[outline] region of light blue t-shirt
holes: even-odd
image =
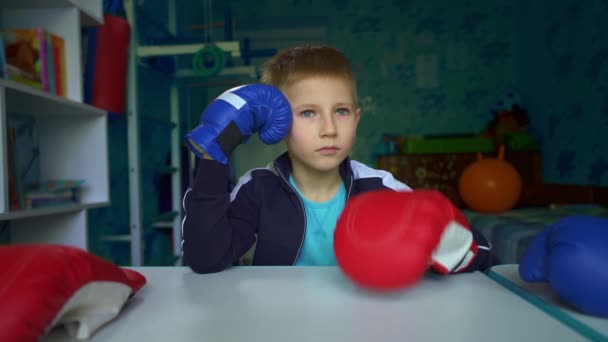
[[[296,190],[303,202],[306,216],[306,232],[305,237],[296,265],[300,266],[337,265],[333,248],[333,244],[334,232],[337,220],[341,213],[344,207],[346,199],[346,191],[344,183],[342,182],[335,196],[327,202],[314,202],[310,201],[303,196],[291,176],[288,181]]]

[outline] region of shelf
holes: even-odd
[[[155,222],[172,220],[173,219],[177,216],[178,212],[174,211],[170,211],[166,212],[159,214],[155,220]]]
[[[145,122],[157,125],[165,126],[169,129],[174,129],[178,126],[175,122],[168,120],[164,120],[156,118],[150,117],[146,117],[142,116],[139,118],[140,122]]]
[[[222,69],[216,76],[246,76],[252,78],[257,78],[257,71],[255,66],[236,66],[234,67],[227,67]],[[191,69],[179,69],[175,72],[174,76],[181,79],[186,78],[201,78]]]
[[[100,2],[84,0],[3,0],[2,8],[9,9],[29,10],[30,9],[59,8],[75,8],[79,10],[82,16],[82,25],[87,26],[93,26],[103,24],[103,14],[102,3]]]
[[[173,174],[177,172],[179,170],[175,167],[166,165],[161,165],[163,166],[153,167],[143,167],[141,168],[142,172],[149,174]]]
[[[173,222],[172,222],[178,214],[178,212],[174,211],[169,211],[161,214],[157,216],[155,220],[151,225],[151,227],[156,228],[173,228]]]
[[[65,97],[10,80],[0,79],[0,194],[0,221],[10,222],[9,243],[58,243],[88,249],[88,209],[109,206],[108,120],[106,111],[84,103],[83,98],[82,27],[103,25],[103,0],[0,0],[0,29],[6,30],[37,27],[61,37],[65,43]],[[79,203],[60,204],[32,209],[10,210],[12,198],[7,190],[23,192],[27,185],[23,181],[21,189],[15,189],[12,180],[34,160],[36,164],[31,175],[31,179],[21,179],[31,183],[34,178],[41,181],[64,179],[85,180]],[[12,139],[15,132],[17,147],[10,146],[8,138]],[[19,159],[22,154],[28,159]]]
[[[11,80],[0,80],[0,87],[6,88],[7,106],[6,111],[14,113],[29,114],[37,116],[68,115],[87,116],[85,115],[96,116],[103,116],[107,114],[104,110],[49,93]]]
[[[65,45],[65,63],[67,67],[65,77],[66,90],[65,97],[78,102],[83,102],[83,76],[84,72],[82,58],[83,44],[81,27],[89,25],[96,26],[103,24],[102,0],[2,0],[0,7],[0,29],[41,28],[63,38]]]
[[[163,229],[172,229],[173,227],[173,223],[171,222],[157,222],[150,225],[154,228]]]
[[[50,207],[30,209],[21,210],[3,213],[0,213],[0,221],[6,220],[23,219],[21,218],[37,217],[56,214],[79,211],[84,209],[88,209],[102,207],[109,205],[109,202],[100,202],[96,203],[77,204],[69,205],[63,205],[54,207]]]
[[[101,237],[102,242],[103,241],[110,242],[130,242],[131,238],[131,236],[127,234],[125,235],[106,235]]]
[[[140,46],[136,49],[138,58],[139,57],[169,56],[195,54],[208,44],[200,43],[197,44],[187,44],[165,45]],[[240,57],[240,43],[237,41],[225,41],[221,42],[214,42],[213,44],[225,51],[231,53],[231,56],[236,58]]]
[[[69,0],[68,2],[72,3],[76,7],[78,8],[83,16],[82,19],[82,26],[92,26],[99,25],[103,24],[103,7],[96,2],[88,0]]]
[[[178,168],[173,166],[163,166],[165,167],[160,167],[158,170],[159,173],[168,174],[173,174],[177,172],[178,172]]]

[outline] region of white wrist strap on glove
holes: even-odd
[[[476,253],[475,243],[471,231],[456,221],[451,221],[447,226],[442,234],[440,242],[437,248],[433,253],[432,258],[432,267],[440,273],[445,274],[453,272],[457,272],[469,265]]]

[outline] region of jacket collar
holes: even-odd
[[[292,172],[292,167],[291,160],[289,156],[288,152],[285,152],[276,159],[273,164],[276,171],[285,184],[290,188],[292,187],[288,182],[290,176]],[[344,183],[346,190],[350,195],[350,190],[352,186],[353,178],[353,174],[349,156],[339,165],[339,171]]]

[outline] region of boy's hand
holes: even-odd
[[[231,89],[225,92],[213,101],[202,114],[199,126],[192,130],[186,137],[186,143],[193,153],[202,158],[206,155],[223,164],[228,164],[230,155],[239,144],[247,141],[251,135],[258,131],[260,139],[266,144],[275,144],[282,140],[287,134],[292,122],[292,114],[290,105],[287,99],[278,89],[266,84],[250,84]]]
[[[355,197],[349,201],[337,223],[334,239],[334,247],[337,261],[345,274],[355,282],[365,287],[381,290],[399,289],[414,285],[421,279],[430,266],[439,273],[457,272],[470,264],[478,251],[465,218],[443,194],[433,190],[418,190],[411,192],[399,192],[383,190],[364,193]]]

